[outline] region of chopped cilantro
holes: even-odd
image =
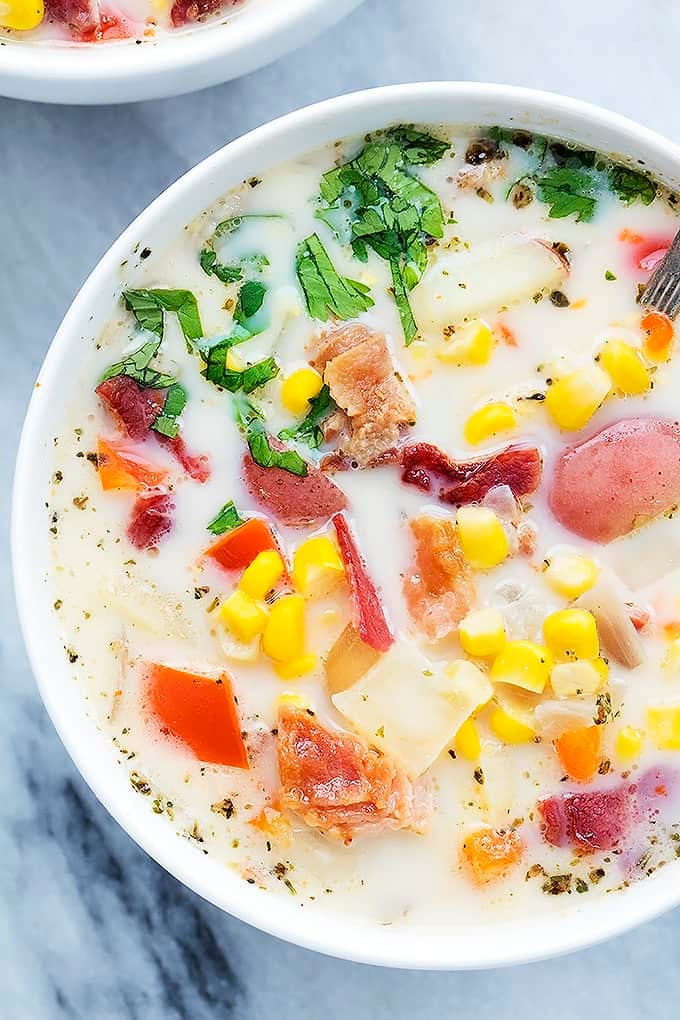
[[[652,204],[656,196],[656,184],[645,175],[624,166],[616,165],[609,170],[609,185],[620,200],[626,204],[630,204],[638,199],[646,205]]]
[[[537,180],[538,196],[540,200],[550,205],[549,214],[550,218],[563,218],[575,213],[577,221],[589,221],[593,216],[596,206],[596,199],[593,194],[594,184],[592,177],[583,170],[566,167],[553,167]]]
[[[351,319],[374,305],[366,285],[339,275],[336,270],[317,234],[312,234],[298,245],[296,256],[296,272],[305,297],[306,306],[311,317],[325,322],[332,315],[340,319]]]
[[[127,307],[133,314],[141,327],[155,333],[162,339],[164,331],[163,311],[176,312],[180,327],[187,343],[187,348],[191,349],[192,342],[199,339],[204,335],[196,298],[190,290],[153,289],[155,290],[136,289],[123,292],[123,298]]]
[[[244,519],[240,516],[234,503],[231,499],[223,506],[215,517],[207,526],[207,530],[217,537],[245,523]]]
[[[413,165],[430,165],[439,161],[450,148],[449,143],[427,133],[408,126],[403,125],[390,129],[387,133],[388,139],[399,146],[406,161]]]
[[[329,387],[325,383],[318,394],[309,402],[310,410],[304,419],[298,424],[285,429],[278,433],[281,440],[294,440],[306,444],[314,449],[318,448],[323,441],[323,433],[320,425],[334,410],[336,406],[330,395]]]

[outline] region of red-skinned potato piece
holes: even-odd
[[[214,677],[191,673],[158,664],[147,664],[144,670],[144,697],[145,705],[155,723],[164,734],[182,742],[202,762],[244,769],[249,767],[247,754],[241,733],[240,721],[229,678],[224,674]]]
[[[307,527],[321,525],[347,506],[347,500],[343,492],[314,465],[307,464],[307,476],[299,476],[278,467],[263,467],[255,463],[250,454],[246,453],[243,460],[243,475],[246,486],[251,495],[279,522],[290,527]]]
[[[633,803],[629,787],[622,784],[612,789],[558,794],[539,802],[538,807],[542,820],[542,831],[545,841],[555,846],[581,848],[589,851],[614,849],[627,835],[633,820]]]
[[[353,621],[362,640],[373,649],[384,652],[390,648],[394,641],[394,637],[387,622],[377,590],[368,573],[366,566],[344,514],[338,514],[333,517],[334,525],[350,591]]]
[[[253,517],[222,536],[205,551],[204,556],[211,559],[225,570],[243,570],[249,566],[260,552],[271,550],[280,551],[278,543],[269,525],[262,519]]]
[[[137,549],[146,549],[156,545],[172,528],[175,505],[168,493],[162,490],[148,490],[139,494],[133,506],[132,512],[127,531],[128,538]]]
[[[438,447],[430,443],[420,442],[405,446],[401,452],[402,481],[430,492],[438,485],[438,498],[446,504],[459,505],[481,501],[493,487],[507,485],[516,497],[527,496],[537,489],[541,479],[542,464],[540,452],[536,447],[510,446],[488,456],[465,461],[456,461]]]
[[[638,525],[670,509],[680,500],[680,422],[656,418],[630,418],[607,427],[588,439],[564,449],[556,461],[550,487],[549,504],[554,516],[569,531],[594,542],[607,543],[630,532]]]

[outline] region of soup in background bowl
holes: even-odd
[[[677,368],[672,322],[640,306],[639,295],[677,230],[676,155],[671,145],[615,117],[566,100],[499,86],[406,86],[345,97],[272,123],[213,156],[158,199],[117,242],[86,284],[60,329],[38,380],[20,449],[15,492],[14,561],[21,618],[43,697],[69,751],[102,802],[158,861],[211,901],[269,931],[336,955],[403,966],[488,966],[547,955],[603,938],[674,903],[680,824],[677,509],[680,431],[673,405]]]

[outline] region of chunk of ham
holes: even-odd
[[[550,508],[559,522],[571,532],[594,542],[607,543],[630,532],[636,527],[674,507],[680,500],[680,421],[655,418],[630,418],[607,427],[588,439],[568,447],[560,454],[555,465],[549,493]]]
[[[407,828],[423,831],[429,812],[429,798],[422,786],[413,784],[389,756],[381,754],[350,734],[326,728],[306,710],[286,705],[279,710],[277,741],[282,806],[299,815],[309,826],[350,843],[356,834],[367,831]]]
[[[175,506],[168,492],[150,489],[140,494],[135,501],[127,531],[128,538],[137,549],[146,549],[156,545],[171,529],[173,524],[173,513]]]
[[[167,437],[157,432],[156,438],[159,443],[170,451],[189,476],[200,483],[207,481],[210,476],[210,461],[207,455],[203,454],[194,455],[190,452],[181,436]]]
[[[321,372],[335,402],[346,416],[350,434],[345,438],[341,433],[339,451],[361,468],[375,463],[396,446],[404,429],[415,423],[416,413],[410,394],[396,370],[385,336],[371,331],[362,325],[354,323],[337,328],[321,338],[313,364]]]
[[[67,25],[76,34],[83,34],[97,29],[99,25],[99,5],[96,0],[45,0],[45,21],[49,22]]]
[[[438,498],[446,504],[459,505],[481,501],[496,486],[507,486],[515,497],[519,498],[533,493],[538,487],[541,479],[542,465],[541,455],[537,447],[511,446],[488,456],[464,461],[456,461],[438,447],[425,441],[404,446],[401,452],[402,482],[415,485],[427,492],[437,489]]]
[[[464,558],[453,519],[422,515],[411,520],[409,524],[415,545],[414,565],[403,581],[404,597],[411,617],[419,629],[431,640],[438,640],[450,634],[475,602],[475,591],[471,569]]]
[[[305,527],[323,524],[347,506],[347,500],[343,492],[314,465],[307,463],[307,476],[299,476],[278,467],[263,467],[255,462],[250,454],[246,453],[243,459],[243,477],[249,493],[279,522],[290,527]],[[276,440],[271,439],[271,446],[277,446]]]
[[[337,514],[332,518],[349,587],[352,610],[352,621],[357,630],[362,641],[375,651],[384,652],[390,648],[394,641],[378,592],[368,572],[366,565],[347,520],[343,514]]]
[[[170,10],[170,17],[173,27],[179,27],[200,21],[220,11],[223,7],[235,5],[240,0],[175,0]]]

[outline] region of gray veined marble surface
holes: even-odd
[[[1,430],[0,671],[3,694],[0,709],[0,1016],[9,1020],[208,1020],[212,1018],[366,1020],[457,1017],[464,1020],[592,1018],[675,1020],[680,1016],[680,911],[604,946],[563,959],[494,973],[454,974],[391,973],[322,958],[262,935],[205,904],[155,865],[103,811],[73,769],[42,708],[27,663],[14,612],[8,551],[9,486],[22,417],[39,364],[64,311],[91,267],[123,227],[166,185],[221,144],[270,118],[316,100],[358,88],[394,82],[447,78],[504,81],[560,91],[612,107],[680,140],[679,84],[680,6],[673,0],[573,0],[567,4],[544,0],[368,0],[360,10],[318,41],[245,79],[192,96],[124,108],[52,108],[0,100],[0,282]]]

